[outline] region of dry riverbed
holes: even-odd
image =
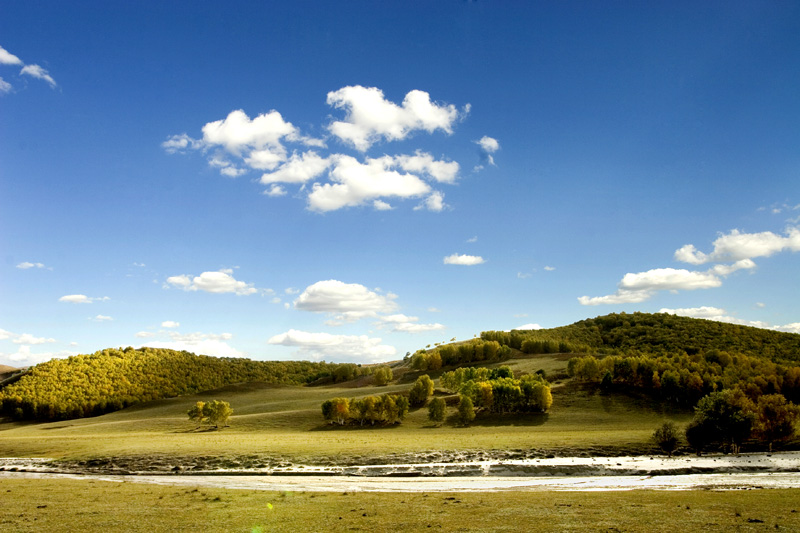
[[[800,452],[668,457],[662,456],[576,457],[516,457],[506,452],[500,456],[468,454],[429,454],[386,457],[384,461],[374,458],[371,464],[353,464],[351,459],[311,465],[293,463],[282,459],[250,457],[220,459],[211,457],[173,458],[133,457],[73,461],[15,458],[0,459],[0,477],[43,477],[62,476],[153,483],[267,490],[322,491],[472,491],[499,490],[578,490],[689,489],[800,488]]]

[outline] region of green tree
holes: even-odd
[[[428,406],[428,419],[433,422],[437,425],[439,425],[445,420],[446,410],[446,401],[442,398],[434,397],[430,402]]]
[[[458,407],[459,419],[462,425],[467,425],[474,420],[475,416],[475,412],[473,403],[469,396],[464,395],[460,395],[460,399]]]
[[[198,425],[202,424],[205,418],[204,410],[205,402],[199,400],[187,413],[190,420],[194,420]]]
[[[373,377],[373,381],[375,385],[382,386],[388,384],[393,378],[393,372],[389,366],[383,365],[375,370]]]
[[[671,457],[672,453],[677,447],[679,443],[679,433],[677,428],[673,422],[667,421],[654,431],[652,438],[659,447]]]
[[[426,374],[419,377],[411,388],[409,395],[410,405],[416,407],[424,405],[428,398],[433,394],[434,386],[433,382],[427,374]]]
[[[773,443],[785,440],[795,435],[795,426],[800,419],[800,408],[788,402],[784,396],[779,394],[772,394],[759,397],[755,407],[756,418],[754,426],[754,432],[757,437],[768,443],[770,452],[772,451]]]
[[[224,427],[232,414],[233,414],[233,410],[227,401],[217,400],[213,400],[203,405],[203,413],[207,419],[209,424],[213,424],[217,430],[220,426]]]

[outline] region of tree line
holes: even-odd
[[[410,357],[410,365],[412,369],[420,371],[437,371],[444,367],[467,364],[475,362],[495,362],[507,359],[511,356],[511,349],[494,340],[472,339],[472,340],[455,344],[448,344],[428,350],[419,350]]]
[[[525,374],[516,380],[510,368],[505,365],[491,370],[481,367],[463,367],[443,374],[440,379],[440,385],[445,389],[468,398],[476,410],[497,413],[540,413],[548,411],[553,401],[550,385],[541,374]]]

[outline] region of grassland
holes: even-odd
[[[325,425],[319,407],[326,398],[400,392],[408,389],[410,374],[402,382],[387,386],[353,388],[348,385],[316,387],[277,386],[256,383],[231,386],[205,394],[152,402],[98,417],[48,423],[8,422],[0,425],[0,456],[73,458],[156,455],[253,455],[276,456],[299,462],[326,461],[343,457],[364,457],[446,450],[481,450],[536,449],[552,451],[590,450],[600,448],[610,451],[649,450],[651,431],[666,418],[684,424],[690,413],[671,411],[647,400],[636,400],[620,395],[602,395],[569,383],[554,386],[554,405],[547,415],[524,415],[478,419],[469,427],[458,427],[453,419],[442,427],[434,427],[427,421],[427,409],[412,410],[401,425],[388,427],[342,428]],[[229,427],[219,431],[198,431],[184,414],[197,400],[213,398],[228,400],[235,410]],[[541,367],[551,374],[561,371],[567,362],[553,356],[537,356],[507,362],[517,371],[533,371]]]
[[[228,531],[232,532],[303,531],[521,531],[529,530],[572,531],[729,531],[800,530],[800,503],[794,490],[653,492],[647,491],[590,493],[568,492],[410,493],[297,493],[196,488],[192,489],[132,483],[74,480],[34,480],[4,479],[1,491],[3,504],[0,508],[0,530],[12,532],[43,531]]]

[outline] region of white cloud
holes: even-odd
[[[421,333],[446,329],[446,326],[438,323],[428,324],[418,324],[419,318],[402,314],[395,314],[380,317],[380,322],[376,323],[377,328],[389,327],[390,331],[395,332],[412,333]]]
[[[475,236],[466,240],[467,243],[474,243],[478,241],[478,236]]]
[[[13,88],[13,87],[10,83],[5,81],[1,76],[0,79],[0,94],[10,93]]]
[[[0,45],[0,64],[13,65],[21,65],[22,61],[16,56],[12,54],[6,50]]]
[[[103,297],[89,297],[85,295],[81,294],[74,294],[72,295],[66,295],[59,298],[59,302],[76,303],[92,303],[96,301],[107,301],[111,299],[107,296]]]
[[[268,151],[279,156],[282,160],[285,156],[285,149],[281,143],[282,139],[295,140],[299,138],[298,131],[291,123],[284,121],[280,113],[274,110],[257,116],[251,120],[243,110],[234,110],[224,119],[208,123],[202,128],[204,143],[209,146],[220,146],[232,154],[241,156],[243,152],[262,151]]]
[[[185,274],[168,277],[166,281],[166,287],[172,286],[180,288],[187,291],[195,291],[199,290],[207,292],[220,294],[225,293],[233,293],[239,295],[248,295],[260,292],[253,285],[245,282],[236,280],[232,275],[232,271],[228,269],[224,269],[219,271],[208,271],[194,277]]]
[[[144,331],[140,331],[134,335],[138,338],[150,338],[156,336],[156,333],[152,332]]]
[[[92,320],[99,322],[112,321],[114,319],[110,316],[98,314]]]
[[[476,256],[463,254],[453,254],[442,259],[444,264],[460,265],[464,265],[469,266],[481,264],[486,261],[480,256]]]
[[[204,146],[203,142],[192,138],[185,133],[178,135],[172,135],[165,141],[161,145],[164,150],[171,154],[178,153],[182,153],[188,150],[195,150],[200,149]]]
[[[349,335],[334,335],[326,333],[315,333],[291,329],[286,332],[272,337],[268,340],[268,344],[296,347],[300,356],[314,360],[332,360],[345,362],[376,362],[389,360],[397,354],[396,349],[391,346],[381,344],[381,338],[371,338],[364,335],[359,336]]]
[[[679,308],[675,309],[663,308],[658,311],[661,313],[667,313],[676,315],[709,320],[720,322],[756,327],[766,329],[780,329],[781,327],[772,326],[762,321],[750,321],[739,319],[729,315],[724,309],[706,306],[692,308]]]
[[[481,148],[484,152],[491,153],[498,151],[500,147],[499,142],[495,139],[487,136],[483,136],[479,141],[475,141]]]
[[[538,330],[543,328],[538,324],[534,323],[530,323],[518,327],[513,329],[518,330]]]
[[[57,85],[55,81],[49,74],[47,70],[38,65],[33,64],[31,65],[26,65],[21,69],[20,74],[28,75],[32,77],[46,81],[51,87],[51,88],[55,88]]]
[[[421,204],[414,208],[416,210],[426,209],[433,212],[441,212],[447,205],[443,202],[444,194],[439,191],[433,191]]]
[[[375,200],[373,203],[373,207],[375,210],[382,211],[386,211],[394,209],[391,205],[381,200]]]
[[[427,194],[431,187],[418,177],[411,174],[404,174],[392,169],[394,162],[390,156],[374,159],[367,158],[364,164],[351,156],[338,155],[333,158],[334,167],[330,172],[331,183],[315,183],[308,197],[309,209],[322,212],[336,210],[345,207],[361,205],[366,202],[385,197],[395,197],[406,198],[417,197]]]
[[[12,342],[16,344],[35,345],[43,344],[48,343],[54,343],[57,341],[53,338],[35,337],[33,335],[26,333],[14,336]]]
[[[266,196],[275,197],[286,196],[287,192],[285,188],[277,184],[272,184],[270,188],[265,192]]]
[[[796,333],[800,334],[800,322],[795,322],[797,323],[794,323],[776,327],[778,330],[792,333]]]
[[[717,276],[709,272],[688,271],[684,269],[660,268],[638,273],[629,273],[625,275],[620,283],[620,288],[629,291],[679,290],[691,290],[711,288],[720,286],[722,282]]]
[[[35,263],[27,262],[22,262],[18,264],[17,263],[16,268],[25,270],[28,269],[35,268],[39,269],[43,269],[47,268],[44,264],[39,262]]]
[[[581,305],[592,306],[596,305],[613,304],[638,303],[647,300],[653,296],[654,291],[638,291],[618,290],[615,294],[597,297],[582,296],[577,299]]]
[[[474,170],[482,170],[484,164],[495,165],[494,159],[492,154],[496,152],[500,149],[500,143],[495,139],[484,135],[480,140],[474,142],[479,145],[481,152],[481,160],[483,164],[479,165]]]
[[[321,175],[329,168],[332,163],[332,159],[323,157],[313,151],[308,151],[299,155],[295,153],[279,168],[273,172],[263,174],[260,180],[261,184],[286,183],[292,183],[301,184],[311,180]]]
[[[544,269],[546,271],[555,271],[556,269],[555,267],[549,266],[545,266]]]
[[[62,358],[77,355],[77,352],[67,351],[52,352],[32,353],[30,345],[20,345],[17,352],[12,354],[6,354],[0,353],[0,364],[7,364],[18,367],[25,366],[29,366],[56,358]]]
[[[767,257],[779,252],[786,250],[794,252],[800,251],[800,227],[788,227],[784,237],[768,231],[759,233],[743,233],[736,229],[727,234],[720,235],[713,243],[713,251],[708,254],[698,251],[694,245],[688,244],[675,251],[675,259],[684,262],[697,265],[712,262],[736,261],[758,257]]]
[[[394,311],[397,306],[394,300],[397,295],[389,294],[385,295],[372,291],[359,284],[349,284],[336,280],[327,280],[315,283],[306,288],[304,292],[294,301],[295,308],[300,310],[335,315],[337,320],[352,321],[367,317],[373,317],[381,313],[388,313]]]
[[[167,320],[169,321],[164,321],[161,323],[161,327],[166,328],[176,328],[180,326],[180,323],[175,321]]]
[[[411,90],[405,97],[401,106],[386,100],[382,91],[376,87],[349,86],[327,94],[327,104],[346,111],[345,121],[334,121],[328,128],[332,134],[360,151],[365,151],[374,143],[382,139],[392,141],[404,139],[414,131],[422,130],[432,133],[439,129],[452,134],[452,127],[458,118],[458,112],[453,105],[438,105],[431,102],[429,93],[418,90]]]
[[[438,182],[451,184],[456,182],[460,166],[457,162],[451,161],[435,160],[431,154],[417,150],[413,156],[405,155],[399,155],[394,158],[394,163],[407,172],[411,172],[428,176]]]

